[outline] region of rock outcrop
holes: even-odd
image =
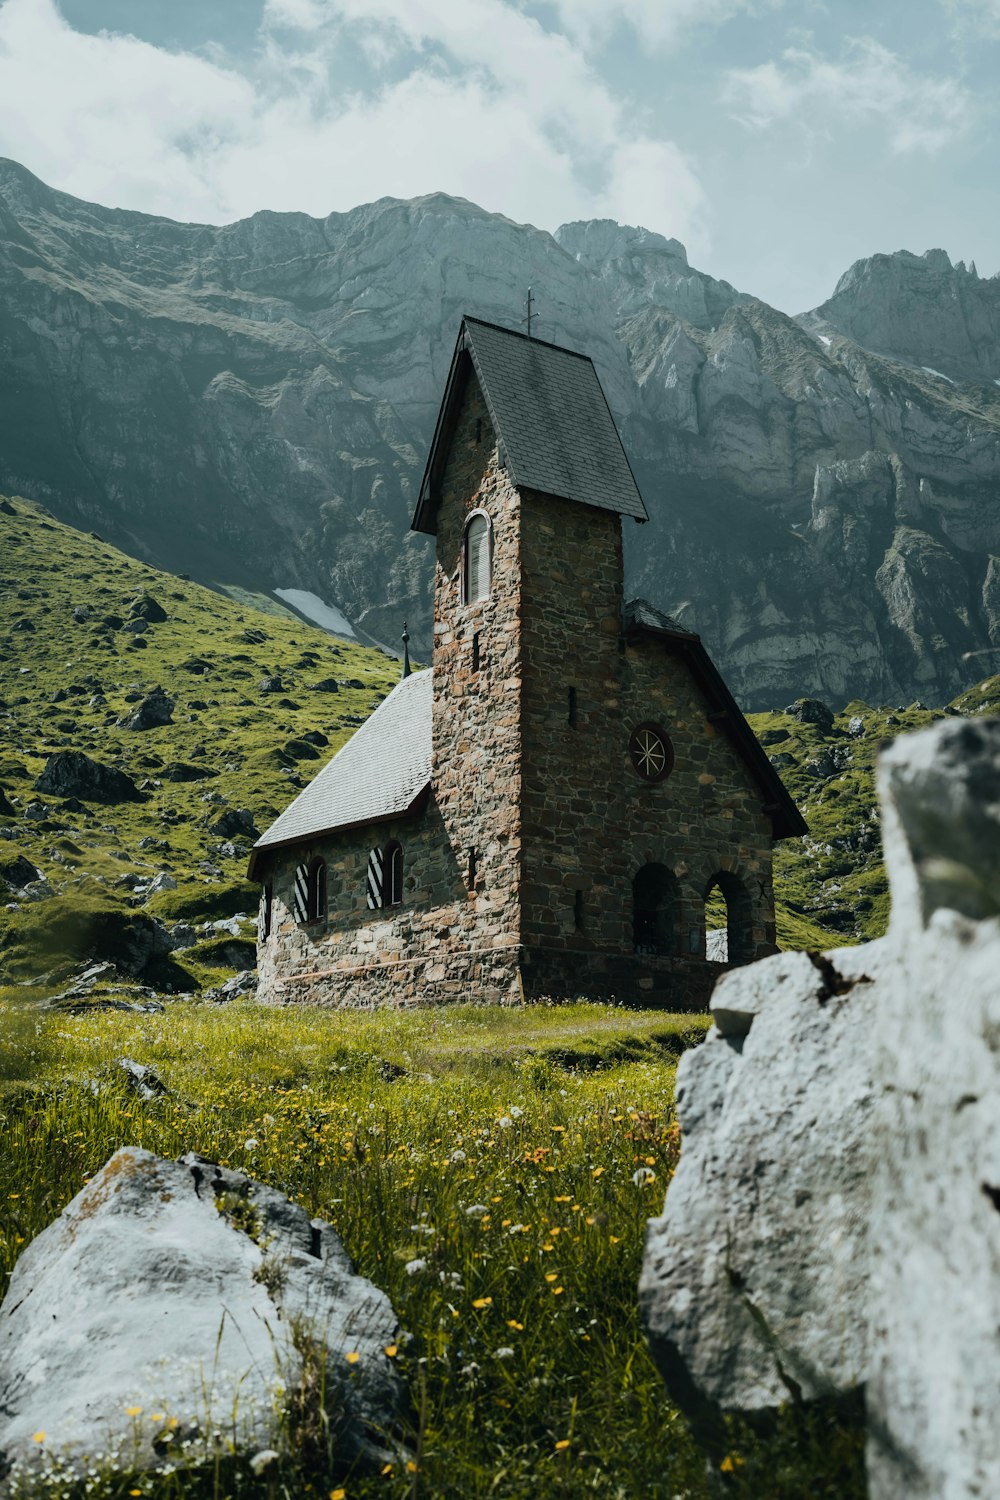
[[[396,1318],[385,1295],[355,1273],[335,1231],[272,1189],[191,1155],[173,1163],[134,1147],[115,1154],[19,1259],[0,1313],[0,1470],[28,1480],[43,1468],[79,1474],[98,1453],[125,1471],[213,1459],[220,1433],[245,1455],[286,1446],[296,1419],[330,1420],[335,1453],[343,1464],[385,1458],[385,1438],[397,1420],[398,1386],[385,1349],[396,1335]]]
[[[407,529],[461,313],[519,327],[525,286],[536,288],[538,336],[593,355],[652,517],[650,526],[626,528],[629,594],[647,595],[706,640],[745,707],[768,707],[804,690],[830,701],[947,700],[976,678],[961,653],[1000,644],[1000,370],[996,369],[999,287],[932,255],[878,257],[853,268],[824,307],[796,321],[689,265],[683,245],[648,230],[602,221],[566,224],[553,236],[440,194],[407,202],[387,199],[323,219],[265,212],[221,229],[116,213],[51,190],[17,164],[0,161],[0,282],[9,357],[0,362],[0,396],[7,418],[0,487],[42,499],[65,519],[204,581],[267,592],[294,587],[339,608],[362,638],[394,645],[407,617],[418,657],[430,651],[430,545]],[[143,601],[114,623],[139,647],[164,608]]]
[[[78,751],[59,751],[50,754],[35,784],[35,789],[48,795],[107,804],[145,801],[144,795],[129,775],[116,768],[107,766]]]
[[[783,954],[726,975],[716,989],[710,1038],[680,1062],[677,1105],[685,1143],[662,1217],[650,1223],[640,1292],[645,1326],[669,1387],[711,1448],[724,1410],[758,1415],[794,1403],[865,1390],[869,1427],[868,1460],[872,1500],[957,1500],[991,1493],[1000,1465],[994,1398],[1000,1379],[1000,744],[1000,719],[948,721],[894,743],[880,761],[880,790],[893,911],[889,935],[876,943],[826,954]]]

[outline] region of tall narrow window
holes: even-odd
[[[401,904],[403,900],[403,850],[398,842],[391,842],[385,849],[383,859],[383,906],[393,906]]]
[[[478,631],[474,633],[472,640],[472,655],[471,670],[477,673],[480,669],[480,634]]]
[[[469,852],[468,861],[468,887],[470,891],[474,890],[477,876],[477,853],[475,848],[471,848]]]
[[[308,874],[307,909],[307,921],[317,921],[325,919],[327,914],[327,869],[325,861],[319,857],[310,862]]]
[[[475,511],[467,523],[465,535],[464,570],[464,602],[468,604],[485,599],[489,596],[491,586],[492,540],[489,519],[484,512]]]
[[[574,893],[574,903],[573,907],[574,919],[574,927],[577,931],[582,930],[584,923],[584,894],[582,889],[576,889]]]
[[[273,900],[273,885],[269,880],[262,888],[258,920],[258,936],[263,942],[271,936]]]

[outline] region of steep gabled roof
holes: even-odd
[[[432,741],[432,673],[428,668],[403,679],[254,845],[247,878],[252,878],[260,855],[268,850],[302,842],[333,831],[380,822],[415,810],[430,784]]]
[[[670,618],[641,598],[625,603],[623,610],[623,633],[626,639],[644,635],[654,636],[684,660],[709,702],[709,720],[727,734],[763,794],[765,811],[770,815],[775,839],[801,836],[809,832],[805,821],[735,701],[698,635],[683,630]]]
[[[648,517],[593,363],[587,356],[466,315],[461,326],[411,528],[433,534],[436,529],[436,507],[449,444],[469,373],[475,370],[513,484],[646,521]]]

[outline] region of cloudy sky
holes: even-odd
[[[1000,270],[1000,0],[490,0],[0,0],[0,150],[59,188],[88,199],[182,219],[225,222],[264,208],[324,214],[376,198],[444,191],[547,229],[574,218],[612,217],[684,240],[692,263],[793,313],[820,302],[852,260],[879,251],[941,246],[989,276]]]

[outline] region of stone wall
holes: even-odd
[[[432,799],[423,814],[319,839],[273,857],[271,937],[259,948],[260,995],[271,1001],[301,1000],[344,1007],[470,999],[519,1001],[520,841],[520,498],[501,464],[490,418],[476,379],[470,376],[450,447],[439,507],[435,596]],[[462,599],[462,555],[466,519],[477,508],[489,515],[493,536],[493,587],[488,599],[468,605]],[[398,908],[368,909],[365,880],[369,850],[398,839],[404,854],[404,904]],[[291,915],[294,869],[317,855],[327,862],[328,918],[300,926]]]
[[[621,519],[612,513],[527,491],[522,498],[524,686],[524,944],[564,954],[563,969],[571,971],[575,954],[579,982],[593,987],[601,970],[630,988],[655,989],[666,1002],[672,972],[682,992],[690,989],[690,961],[705,955],[705,893],[715,875],[738,880],[749,901],[753,958],[773,951],[775,933],[771,868],[772,827],[760,791],[728,737],[709,721],[709,706],[686,664],[664,642],[647,635],[625,643],[621,637],[622,562]],[[633,880],[642,866],[663,864],[678,880],[675,964],[621,963],[622,956],[633,956]],[[675,768],[663,782],[644,782],[633,769],[627,750],[631,731],[644,720],[661,724],[673,740]]]
[[[581,996],[702,1009],[722,966],[705,962],[705,893],[715,874],[731,877],[746,893],[754,955],[770,951],[774,938],[770,820],[740,755],[708,719],[708,706],[685,663],[656,638],[621,639],[622,525],[619,515],[511,485],[478,382],[471,372],[449,447],[438,512],[434,639],[432,799],[421,816],[329,837],[272,858],[272,936],[260,945],[261,996],[340,1005]],[[677,882],[674,947],[669,955],[634,952],[632,883],[640,867],[665,865]],[[369,850],[396,839],[405,851],[404,905],[374,912],[366,908],[365,875]],[[485,601],[464,602],[462,571],[465,524],[476,509],[487,514],[492,528],[492,590]],[[630,730],[646,719],[662,724],[674,743],[676,766],[665,782],[641,781],[627,756]],[[291,915],[294,867],[318,855],[328,862],[328,917],[299,927]]]

